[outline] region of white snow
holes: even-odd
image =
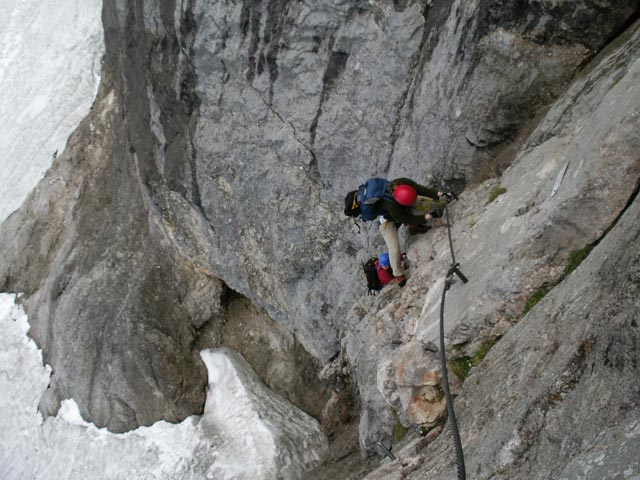
[[[27,337],[28,321],[24,311],[14,303],[15,295],[0,294],[0,460],[0,478],[5,480],[40,479],[194,479],[237,480],[298,479],[320,459],[326,447],[326,439],[316,421],[267,388],[239,355],[227,349],[207,350],[200,353],[209,371],[209,383],[204,415],[190,417],[179,424],[161,422],[123,434],[114,434],[83,421],[74,400],[65,400],[57,416],[44,419],[37,413],[38,400],[48,385],[51,369],[42,365],[42,355],[32,340]]]
[[[0,8],[0,223],[18,208],[50,166],[55,152],[61,155],[69,136],[88,112],[96,96],[104,46],[103,29],[101,20],[102,0],[1,0]]]

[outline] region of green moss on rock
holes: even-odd
[[[507,192],[507,189],[503,187],[497,187],[490,192],[489,197],[487,203],[488,204],[492,202],[499,196]]]

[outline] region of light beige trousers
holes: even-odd
[[[401,276],[406,274],[402,263],[402,255],[397,228],[395,222],[382,219],[379,228],[385,242],[389,256],[390,264],[395,276]],[[412,213],[415,215],[423,215],[433,210],[439,203],[439,202],[430,198],[422,196],[418,196],[412,207]]]
[[[394,274],[394,276],[401,276],[405,274],[403,267],[402,269],[401,254],[399,240],[397,229],[395,222],[383,220],[379,227],[381,233],[385,242],[389,256],[390,264]]]

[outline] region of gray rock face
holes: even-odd
[[[428,171],[438,179],[452,179],[453,183],[479,178],[490,159],[506,149],[536,112],[560,93],[579,64],[600,47],[633,11],[632,4],[612,10],[587,3],[579,16],[607,12],[602,37],[584,36],[579,20],[567,20],[567,32],[555,40],[555,25],[570,13],[564,8],[545,9],[536,3],[528,17],[510,7],[489,2],[441,2],[436,7],[419,2],[339,2],[329,7],[321,3],[258,3],[226,4],[206,2],[196,5],[192,13],[198,27],[193,46],[193,63],[197,80],[196,91],[200,100],[199,119],[193,140],[202,209],[215,231],[213,270],[231,286],[265,308],[274,317],[296,332],[309,352],[326,360],[337,351],[342,319],[351,305],[352,290],[343,286],[355,282],[352,253],[380,243],[376,236],[365,243],[354,237],[346,222],[337,222],[344,194],[372,174],[393,175],[408,174],[424,180]],[[277,288],[263,279],[277,278]],[[276,258],[288,266],[280,269]],[[473,145],[463,138],[474,137]],[[490,169],[500,169],[494,161]]]
[[[637,126],[640,103],[638,51],[640,47],[640,32],[636,26],[587,70],[551,108],[499,182],[507,191],[488,204],[489,192],[498,184],[494,179],[464,193],[460,201],[451,205],[452,232],[457,260],[470,283],[457,283],[447,294],[445,331],[452,355],[457,358],[471,356],[505,334],[521,318],[526,301],[542,289],[550,289],[562,279],[571,253],[600,240],[636,193],[640,174],[640,137]],[[403,424],[430,428],[444,417],[445,410],[441,392],[424,381],[424,373],[439,371],[439,360],[436,354],[439,336],[439,314],[445,278],[451,259],[445,229],[439,229],[412,243],[408,250],[409,259],[417,268],[403,291],[394,288],[366,307],[370,314],[354,308],[349,318],[352,324],[344,338],[345,351],[354,367],[361,397],[383,409],[393,406],[400,412],[399,419]],[[380,424],[382,416],[376,416],[377,423],[361,417],[361,438],[389,436],[395,426],[392,417]],[[411,374],[411,364],[419,358],[420,370]],[[394,338],[406,344],[401,348],[394,347]],[[414,350],[408,358],[406,350]]]
[[[570,253],[597,241],[620,214],[637,186],[640,169],[637,153],[640,142],[637,126],[640,91],[637,86],[640,70],[635,60],[640,52],[640,34],[635,30],[618,49],[591,65],[590,71],[574,82],[565,95],[554,104],[510,167],[501,175],[500,184],[507,191],[485,206],[481,198],[471,200],[456,212],[454,234],[459,252],[457,259],[473,274],[475,281],[451,293],[450,316],[455,330],[450,333],[452,344],[468,343],[484,326],[495,324],[499,335],[499,324],[517,319],[524,300],[542,286],[553,285],[562,274]],[[416,327],[416,336],[423,342],[433,341],[433,323],[426,319],[439,308],[439,286],[425,301],[425,314]],[[443,266],[448,259],[448,251],[443,248],[435,262]],[[472,193],[486,195],[486,185]]]
[[[0,230],[0,287],[23,292],[34,336],[54,370],[51,388],[40,407],[50,414],[62,398],[74,397],[86,419],[119,432],[160,419],[175,421],[202,410],[206,378],[196,347],[205,330],[213,343],[225,341],[223,297],[230,288],[263,309],[314,357],[325,362],[343,348],[361,399],[360,445],[365,453],[376,451],[379,440],[389,446],[395,422],[430,427],[442,420],[442,397],[436,380],[433,316],[449,257],[441,228],[411,244],[412,279],[402,292],[393,286],[375,300],[357,298],[364,293],[358,262],[381,248],[381,240],[374,230],[358,236],[341,214],[344,194],[371,175],[410,176],[422,182],[444,183],[451,188],[476,183],[500,171],[507,194],[484,206],[493,179],[470,191],[452,208],[456,246],[473,282],[451,292],[449,338],[466,355],[487,337],[504,335],[521,314],[525,298],[540,285],[559,280],[569,251],[598,239],[622,210],[638,179],[636,35],[569,85],[571,78],[638,12],[639,2],[520,2],[484,1],[152,2],[121,0],[104,4],[106,54],[102,90],[93,110],[40,186]],[[559,191],[549,199],[553,185],[568,162]],[[540,124],[538,118],[561,95]]]
[[[640,223],[640,200],[638,196],[607,235],[583,263],[501,339],[461,388],[456,404],[467,472],[475,478],[547,478],[570,479],[631,478],[640,472],[637,451],[639,433],[640,391],[637,379],[640,362],[638,315],[640,311]],[[420,467],[402,477],[412,479],[455,478],[450,437],[447,433],[413,459]],[[405,467],[397,462],[365,477],[370,480],[382,478],[396,478]]]

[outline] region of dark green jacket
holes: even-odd
[[[398,224],[410,224],[419,225],[428,222],[425,218],[424,214],[416,215],[412,214],[412,208],[401,205],[393,200],[382,200],[382,208],[384,212],[383,216],[388,220],[392,220]],[[438,190],[426,187],[417,183],[410,179],[402,177],[390,181],[387,190],[392,192],[396,185],[405,184],[412,186],[416,191],[417,195],[434,199],[434,206],[438,200]]]

